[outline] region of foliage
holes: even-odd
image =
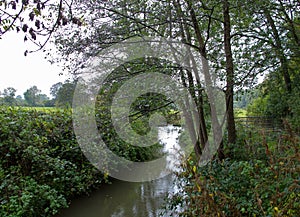
[[[0,216],[8,216],[12,217],[25,216],[51,216],[58,212],[61,208],[66,207],[72,198],[79,194],[89,193],[92,188],[96,187],[106,179],[109,174],[104,174],[91,165],[81,151],[76,141],[73,129],[71,110],[53,109],[46,109],[42,108],[38,109],[9,107],[0,107],[0,151],[1,155],[0,166]],[[153,159],[161,149],[159,145],[154,146],[154,148],[134,148],[126,144],[120,139],[114,136],[114,132],[108,131],[102,133],[103,138],[111,138],[113,142],[109,143],[111,149],[117,154],[133,161],[143,161]],[[136,128],[142,129],[145,125],[141,122],[134,122]]]
[[[148,161],[154,158],[157,158],[161,152],[161,146],[157,143],[149,147],[141,147],[132,145],[136,139],[128,136],[127,141],[124,141],[116,131],[113,124],[111,110],[114,97],[120,87],[134,75],[144,72],[140,69],[146,68],[148,73],[153,72],[159,68],[159,65],[152,64],[152,61],[158,61],[153,59],[146,60],[144,59],[139,59],[125,64],[115,69],[113,73],[106,78],[97,98],[96,107],[96,119],[99,131],[103,139],[112,151],[122,154],[120,156],[138,161]],[[147,93],[136,98],[130,106],[128,116],[129,122],[127,122],[126,117],[121,117],[125,119],[118,120],[123,123],[130,124],[134,132],[140,135],[146,135],[151,129],[151,116],[155,114],[160,114],[161,116],[168,117],[168,121],[177,121],[178,115],[168,113],[175,108],[174,102],[161,94],[151,93]],[[118,107],[116,113],[122,112],[127,108]],[[170,72],[167,68],[161,67],[160,70],[166,73]],[[128,100],[127,94],[123,92],[122,99]],[[133,94],[129,92],[128,94]]]
[[[299,15],[289,17],[288,11],[290,10],[290,15],[292,15],[294,11],[299,5],[294,8],[287,7],[283,1],[279,1],[280,4],[278,13],[282,13],[282,15],[288,22],[276,20],[269,16],[267,11],[266,16],[271,29],[273,40],[272,50],[276,55],[279,66],[274,67],[259,87],[258,98],[253,101],[248,107],[247,110],[254,115],[259,115],[270,116],[278,120],[283,119],[288,119],[294,129],[299,132],[299,122],[300,118],[299,113],[299,105],[298,101],[300,93],[299,86],[300,82],[299,78],[300,74],[299,49],[300,44],[299,37]],[[268,10],[274,10],[269,8]],[[278,23],[276,27],[276,22]]]
[[[82,22],[79,17],[75,16],[74,12],[72,12],[72,5],[73,1],[63,0],[50,0],[46,1],[36,0],[32,1],[26,0],[18,1],[20,0],[13,0],[9,1],[5,0],[0,0],[0,38],[8,32],[13,31],[20,32],[24,34],[24,41],[32,41],[37,47],[37,51],[43,49],[47,43],[54,32],[61,26],[65,26],[71,24],[77,26],[81,26]],[[29,51],[26,50],[24,54],[26,56]]]
[[[33,107],[37,106],[41,106],[44,105],[45,102],[49,100],[49,97],[48,99],[47,95],[41,93],[41,90],[38,89],[37,86],[32,86],[24,92],[24,97],[26,102],[28,106],[33,106]]]
[[[72,130],[72,122],[70,110],[53,110],[46,112],[26,109],[6,107],[1,107],[0,118],[1,121],[0,126],[1,133],[0,138],[0,151],[1,155],[0,168],[1,181],[0,190],[1,194],[0,211],[0,216],[51,216],[56,213],[62,208],[67,206],[70,199],[75,195],[84,193],[88,193],[91,186],[102,182],[104,176],[94,168],[84,157],[79,148]]]
[[[1,94],[3,97],[1,104],[5,104],[11,106],[15,105],[16,103],[16,101],[14,97],[15,97],[16,89],[12,87],[9,87],[4,89],[2,94]]]
[[[237,91],[236,92],[234,96],[234,106],[235,108],[239,108],[246,109],[250,103],[254,100],[259,96],[259,89],[256,87],[254,87],[254,88]]]
[[[267,108],[267,102],[269,98],[269,96],[265,97],[258,97],[252,101],[250,105],[247,108],[247,114],[251,116],[266,116]]]
[[[239,108],[236,108],[234,109],[235,113],[235,117],[237,118],[242,117],[246,117],[247,115],[247,110]]]
[[[294,78],[292,79],[293,85],[291,92],[287,92],[284,88],[284,84],[271,76],[261,84],[259,94],[257,98],[255,99],[248,105],[247,110],[248,115],[257,116],[268,116],[273,118],[277,121],[282,121],[282,119],[287,119],[291,123],[294,130],[299,132],[300,115],[299,108],[299,99],[300,91],[298,87],[300,81]],[[297,77],[300,71],[295,71]]]
[[[3,95],[0,99],[0,105],[5,106],[20,106],[41,107],[54,107],[55,105],[55,99],[49,99],[49,97],[45,94],[41,93],[41,90],[38,89],[37,86],[32,86],[24,92],[24,97],[23,99],[21,95],[15,96],[16,90],[15,88],[11,87],[5,88],[0,95]]]
[[[65,62],[65,68],[76,75],[82,73],[82,69],[88,66],[90,61],[107,48],[120,42],[126,43],[126,39],[141,37],[161,37],[185,43],[191,46],[191,50],[197,52],[203,59],[202,65],[207,61],[209,68],[203,67],[189,54],[185,62],[193,69],[189,72],[176,71],[180,82],[189,89],[197,106],[200,119],[200,130],[194,128],[194,131],[199,131],[195,137],[200,145],[194,149],[200,155],[202,148],[207,140],[207,129],[203,114],[203,100],[207,94],[197,76],[199,71],[203,73],[210,71],[215,76],[218,87],[224,90],[226,97],[228,142],[234,144],[236,138],[233,105],[234,90],[241,90],[247,87],[252,87],[256,84],[258,75],[268,71],[278,70],[280,75],[284,77],[285,88],[290,89],[291,72],[286,69],[287,61],[291,56],[291,50],[296,50],[299,45],[297,31],[298,22],[295,18],[299,16],[299,2],[295,0],[291,1],[252,0],[242,1],[233,0],[215,1],[169,1],[151,1],[147,0],[141,1],[134,0],[129,2],[124,0],[114,1],[96,1],[89,0],[76,2],[74,6],[83,18],[85,25],[82,29],[63,28],[54,40],[61,55],[56,61]],[[245,97],[241,106],[247,106]],[[133,53],[139,48],[132,48]],[[222,153],[221,146],[218,153]],[[199,70],[193,70],[199,66]],[[212,117],[214,111],[212,106]]]
[[[291,115],[289,117],[288,115],[288,120],[291,124],[296,132],[300,132],[300,102],[299,98],[300,90],[296,91],[296,88],[288,99],[288,102],[287,102],[290,106],[291,111]]]
[[[55,106],[58,107],[70,107],[72,106],[73,96],[76,84],[76,81],[70,81],[68,80],[63,83],[63,84],[59,83],[55,84],[51,87],[53,91],[56,87],[57,88],[57,92],[56,90],[54,101],[55,99]],[[59,85],[61,84],[61,86]],[[53,92],[52,93],[53,95]]]
[[[58,82],[58,83],[52,85],[50,89],[50,93],[54,99],[55,97],[56,99],[59,89],[62,87],[63,83],[62,82]]]
[[[299,104],[299,36],[299,1],[248,0],[244,1],[231,0],[217,1],[138,1],[134,0],[130,1],[70,1],[76,6],[76,13],[72,13],[71,4],[62,0],[54,3],[47,1],[56,15],[44,14],[46,5],[41,5],[41,1],[35,1],[30,6],[29,1],[0,1],[0,37],[2,29],[6,32],[15,27],[17,31],[21,30],[31,37],[25,36],[25,40],[31,39],[35,41],[40,28],[48,30],[50,35],[61,25],[71,23],[83,27],[79,29],[66,26],[56,36],[55,42],[60,53],[58,61],[65,60],[67,69],[75,74],[88,65],[90,60],[111,45],[138,36],[159,36],[188,44],[205,59],[216,77],[221,89],[225,91],[228,108],[228,138],[234,147],[228,155],[232,158],[220,163],[216,161],[203,168],[199,168],[192,162],[186,163],[182,179],[187,183],[183,185],[184,193],[179,198],[183,215],[194,216],[202,212],[208,215],[227,215],[231,216],[252,215],[295,215],[298,193],[292,194],[292,180],[298,185],[293,169],[298,156],[295,136],[283,135],[276,139],[263,136],[260,138],[251,132],[241,133],[236,142],[232,132],[236,132],[232,105],[233,89],[241,90],[245,87],[253,87],[259,74],[267,71],[270,75],[262,85],[262,90],[248,108],[249,114],[271,116],[277,119],[288,119],[295,130],[299,130],[300,117]],[[127,143],[121,140],[113,129],[110,111],[111,101],[117,88],[122,84],[120,80],[107,80],[108,94],[99,95],[97,119],[100,132],[112,150],[127,158],[137,161],[151,159],[154,150],[127,147]],[[206,94],[197,77],[197,72],[177,70],[177,77],[190,91],[197,105],[199,115],[204,114],[203,98]],[[147,113],[139,118],[137,114],[145,112],[149,107],[144,101],[151,100],[151,106],[158,105],[155,95],[141,96],[132,107],[131,122],[141,134],[149,130]],[[200,128],[196,136],[204,146],[207,134],[206,120],[201,120]],[[15,21],[20,20],[24,10],[28,11],[31,24],[22,23],[18,26]],[[40,17],[48,21],[53,28],[43,27]],[[21,6],[20,12],[16,17],[9,9],[15,10]],[[15,145],[17,140],[12,136],[6,139]],[[144,71],[149,66],[140,64],[138,69]],[[187,61],[193,69],[195,65],[192,58]],[[279,145],[285,140],[288,151]],[[244,97],[241,106],[246,106],[248,99]],[[278,184],[270,182],[277,175]],[[160,65],[156,61],[150,70]],[[170,113],[172,107],[161,113]],[[36,184],[30,179],[24,179],[33,184]],[[45,44],[39,44],[42,48]],[[213,103],[209,105],[213,108]]]
[[[192,157],[187,162],[182,165],[184,173],[178,174],[178,178],[177,183],[180,187],[178,192],[172,196],[167,204],[166,209],[171,209],[180,216],[287,216],[291,216],[295,217],[300,215],[300,209],[299,158],[299,137],[290,131],[276,135],[278,136],[254,133],[250,131],[243,131],[243,129],[239,129],[240,135],[239,136],[240,140],[235,147],[235,154],[231,159],[227,159],[221,162],[216,159],[203,167],[199,167]]]

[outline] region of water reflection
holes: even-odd
[[[168,193],[174,191],[173,182],[173,175],[168,175],[163,178],[149,182],[138,183],[128,182],[117,180],[113,180],[111,185],[107,184],[103,185],[98,191],[92,193],[91,197],[82,197],[74,200],[68,209],[63,210],[57,217],[81,217],[85,216],[90,217],[152,217],[159,216],[164,200]],[[165,144],[165,150],[175,154],[168,157],[167,165],[169,169],[173,168],[175,163],[176,153],[178,153],[179,147],[177,138],[178,138],[180,128],[178,127],[168,126],[159,128],[159,138],[162,143]]]
[[[172,171],[177,170],[178,164],[178,159],[180,159],[180,146],[178,142],[179,136],[181,129],[181,127],[171,126],[173,125],[167,125],[169,126],[159,127],[158,133],[158,137],[160,141],[161,144],[164,144],[164,151],[168,153],[167,159],[167,163],[166,165],[168,169]]]

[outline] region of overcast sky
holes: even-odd
[[[4,35],[0,41],[0,91],[2,92],[4,88],[10,87],[14,87],[17,91],[16,95],[21,95],[23,98],[23,93],[30,87],[35,85],[45,94],[50,95],[50,87],[54,84],[61,81],[62,82],[68,77],[64,76],[58,76],[61,70],[58,66],[52,65],[44,59],[44,52],[30,53],[26,58],[24,55],[24,51],[33,46],[28,42],[24,43],[23,39],[24,35],[15,33],[16,32],[11,32]]]

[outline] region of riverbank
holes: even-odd
[[[174,174],[170,174],[158,179],[145,182],[128,182],[110,178],[111,184],[103,184],[99,189],[94,191],[88,196],[82,196],[75,198],[72,201],[69,208],[63,210],[57,215],[54,217],[78,217],[87,216],[91,217],[106,216],[110,216],[114,217],[119,216],[125,216],[138,217],[142,216],[149,217],[155,217],[166,211],[163,210],[167,197],[174,192],[176,188],[175,184],[175,178]],[[164,153],[169,155],[165,166],[170,170],[175,169],[175,165],[178,161],[175,156],[177,150],[179,149],[178,138],[180,134],[180,127],[169,125],[158,128],[158,139],[164,147]]]
[[[257,128],[256,124],[250,128],[246,128],[241,125],[237,125],[238,133],[238,138],[236,144],[226,147],[225,151],[227,158],[221,161],[217,159],[210,162],[204,167],[200,167],[194,157],[189,158],[182,166],[182,173],[178,174],[178,187],[182,186],[182,191],[176,193],[169,201],[166,210],[172,210],[176,216],[220,216],[224,217],[231,216],[241,217],[246,216],[280,216],[293,217],[300,216],[300,201],[299,168],[300,162],[299,151],[300,137],[292,131],[287,122],[284,131],[270,133],[266,133],[265,129]]]
[[[87,160],[81,151],[73,131],[73,127],[71,110],[53,110],[45,112],[36,110],[10,107],[0,107],[0,151],[1,155],[0,164],[0,178],[1,182],[0,189],[1,194],[0,201],[0,216],[12,217],[52,216],[58,213],[62,208],[66,208],[73,197],[90,193],[91,189],[107,180],[107,175],[100,172]],[[157,151],[159,147],[145,150],[139,149],[133,153],[126,149],[126,144],[113,149],[117,153],[124,155],[130,159],[138,159],[142,161],[154,155],[150,151]],[[130,152],[130,156],[125,154]]]

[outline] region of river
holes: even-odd
[[[105,184],[98,190],[94,192],[89,196],[83,196],[73,200],[69,208],[62,210],[57,217],[152,217],[159,216],[162,210],[166,196],[175,190],[173,183],[175,178],[171,175],[168,175],[160,179],[147,182],[135,183],[137,182],[129,182],[113,179],[111,184]],[[159,128],[158,138],[164,145],[164,150],[172,154],[167,159],[167,165],[170,169],[174,168],[174,163],[175,159],[173,154],[179,149],[178,138],[180,132],[180,128],[169,125],[169,126]]]

